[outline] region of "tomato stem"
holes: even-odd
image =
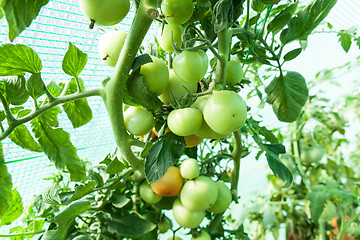
[[[215,83],[216,87],[215,88],[219,90],[224,89],[225,83],[225,75],[226,71],[227,63],[229,59],[231,42],[231,34],[228,29],[225,29],[217,33],[218,37],[218,52],[219,54],[217,62],[218,65],[216,69],[215,78]]]
[[[233,154],[234,168],[231,174],[231,193],[232,191],[234,201],[237,202],[237,193],[238,185],[240,174],[240,166],[242,151],[243,151],[242,144],[241,136],[240,131],[236,131],[235,133],[234,131],[235,144],[235,148]]]

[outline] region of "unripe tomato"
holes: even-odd
[[[191,239],[192,240],[211,240],[211,238],[209,234],[204,230],[201,230],[200,234],[197,236],[196,237],[192,236]]]
[[[104,33],[99,39],[98,46],[98,50],[100,58],[103,60],[106,65],[113,67],[115,67],[116,64],[127,35],[128,34],[124,31],[111,31]]]
[[[309,164],[314,163],[318,163],[322,158],[325,152],[322,146],[318,145],[313,145],[315,146],[306,146],[302,148],[301,149],[301,153],[300,158],[303,163]]]
[[[179,136],[187,136],[193,134],[199,130],[201,126],[203,120],[201,112],[198,109],[189,107],[189,108],[176,109],[176,110],[171,111],[169,115],[168,114],[167,122],[169,129],[175,134]]]
[[[151,113],[144,108],[140,106],[135,107],[131,106],[125,111],[124,116],[124,120],[126,129],[132,134],[136,136],[137,136],[143,135],[149,132],[153,127],[155,122],[154,117]]]
[[[140,185],[139,189],[139,193],[141,198],[142,199],[149,204],[154,204],[158,202],[162,199],[162,196],[156,194],[153,190],[151,186],[145,181]]]
[[[171,39],[172,37],[173,41],[177,46],[181,47],[182,41],[181,36],[183,32],[183,27],[177,24],[165,24],[163,29],[160,29],[160,33],[157,37],[160,47],[169,53],[173,53],[174,49],[172,45]]]
[[[143,76],[143,79],[149,91],[153,93],[158,96],[159,95],[164,92],[168,84],[169,78],[169,71],[166,63],[158,58],[154,56],[151,56],[152,62],[142,65],[140,69],[140,74],[144,75]]]
[[[161,5],[161,9],[168,23],[171,23],[180,25],[188,21],[191,17],[193,13],[193,5],[192,0],[162,0]]]
[[[79,0],[79,5],[82,12],[87,18],[94,21],[97,25],[108,26],[114,25],[118,23],[126,16],[129,11],[130,7],[130,0],[109,0],[105,1],[101,0]]]
[[[186,181],[180,193],[181,202],[187,209],[195,211],[200,211],[209,209],[216,201],[218,193],[218,189],[215,182],[209,177],[205,176],[199,176],[197,179],[191,180]]]
[[[225,183],[221,181],[217,181],[216,183],[218,191],[218,196],[215,203],[207,210],[214,213],[220,213],[225,211],[230,205],[232,201],[232,195],[230,189],[227,187]]]
[[[184,181],[183,177],[181,176],[179,168],[175,167],[176,166],[170,166],[165,175],[157,181],[151,184],[153,191],[157,194],[161,196],[174,196],[178,194],[181,191]]]
[[[224,138],[228,136],[227,134],[220,134],[211,129],[208,125],[204,119],[203,120],[202,125],[200,129],[195,133],[197,136],[208,139],[219,139]],[[197,98],[195,102],[191,105],[191,107],[199,109],[202,114],[203,112],[203,110],[206,103],[210,96],[211,95],[204,95],[206,96],[201,96]]]
[[[205,75],[207,71],[208,65],[208,59],[207,55],[203,50],[199,50],[195,51],[185,50],[176,56],[173,60],[173,68],[177,76],[184,81],[189,83],[198,81],[202,79]]]
[[[176,221],[180,226],[188,228],[195,228],[199,226],[203,220],[205,216],[205,211],[195,211],[187,209],[181,202],[179,198],[174,201],[173,208],[173,215]]]
[[[247,116],[247,107],[245,101],[241,97],[241,96],[234,92],[229,90],[224,90],[222,91],[214,92],[205,104],[203,114],[205,120],[211,129],[220,134],[229,134],[240,129],[244,124],[246,120]]]
[[[200,172],[199,164],[198,164],[197,160],[192,158],[188,158],[183,161],[180,166],[180,172],[183,178],[188,179],[194,179],[198,177]]]
[[[170,102],[174,102],[173,98],[172,93],[174,93],[175,97],[179,99],[184,96],[188,93],[188,91],[191,93],[196,93],[197,89],[197,83],[188,83],[181,80],[175,73],[173,69],[170,69],[169,74],[169,80],[168,85],[166,89],[159,97],[160,100],[165,104],[169,104]]]
[[[184,139],[186,144],[186,148],[190,148],[194,147],[198,145],[202,142],[204,138],[196,135],[195,134],[191,134],[193,135],[184,136]],[[204,122],[203,120],[202,122]]]
[[[231,86],[235,86],[236,84],[240,83],[243,77],[243,70],[242,65],[238,62],[234,60],[230,60],[227,65],[226,69],[226,73],[225,77],[226,83],[227,84]]]

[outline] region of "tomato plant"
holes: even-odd
[[[285,226],[288,238],[304,239],[356,237],[359,215],[358,164],[350,165],[344,158],[360,159],[355,148],[343,155],[347,143],[346,104],[359,102],[360,97],[355,93],[342,104],[329,110],[317,95],[310,95],[307,79],[300,73],[289,69],[287,64],[305,51],[305,45],[313,40],[309,36],[327,26],[338,37],[342,48],[348,52],[351,44],[359,42],[359,37],[354,29],[341,30],[323,22],[335,5],[337,0],[288,1],[250,0],[231,1],[151,0],[133,1],[131,14],[127,16],[130,6],[129,0],[90,1],[79,0],[79,10],[90,23],[90,29],[83,23],[81,31],[91,35],[92,44],[81,44],[82,37],[72,36],[80,41],[72,44],[64,34],[59,44],[64,42],[68,44],[66,51],[45,55],[54,59],[43,59],[42,40],[38,37],[28,44],[28,38],[17,39],[31,25],[41,10],[49,1],[26,0],[26,6],[20,1],[0,1],[0,19],[8,23],[10,44],[6,41],[0,45],[0,140],[0,226],[10,226],[9,234],[0,233],[0,237],[52,239],[166,239],[168,234],[204,239],[261,239],[270,232],[276,237],[281,226]],[[49,185],[24,209],[20,193],[13,182],[6,158],[10,143],[29,151],[44,154],[58,172],[47,178]],[[78,148],[62,122],[66,116],[76,131],[90,122],[94,117],[92,97],[97,97],[107,115],[102,121],[108,121],[111,127],[115,150],[96,162],[78,154]],[[267,164],[269,185],[265,196],[257,195],[259,206],[243,211],[241,218],[229,210],[229,206],[239,207],[245,193],[239,191],[239,184],[246,185],[246,179],[240,178],[240,163],[255,160]],[[64,73],[60,80],[49,76],[49,65],[58,62],[62,58],[57,70]],[[327,231],[335,211],[339,216],[336,221],[337,231]],[[247,222],[257,226],[257,233],[248,232]],[[98,87],[90,88],[88,80],[98,78]],[[98,63],[91,54],[95,52],[97,44],[99,55]],[[67,20],[69,30],[75,30],[72,20]],[[116,25],[126,17],[132,23]],[[255,176],[260,176],[260,169],[250,169]],[[150,28],[157,28],[158,35],[155,39]],[[12,226],[20,216],[23,220],[16,227]],[[100,26],[112,26],[118,30],[111,30]],[[327,214],[330,203],[333,211]],[[281,122],[284,127],[276,127]]]

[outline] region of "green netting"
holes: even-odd
[[[46,6],[42,8],[39,15],[33,22],[30,27],[14,40],[15,43],[24,43],[33,48],[39,55],[43,63],[42,77],[47,84],[51,81],[62,82],[70,80],[69,76],[62,72],[61,67],[62,58],[67,50],[69,40],[88,55],[88,63],[80,76],[84,81],[86,88],[101,87],[101,81],[112,73],[112,69],[101,62],[98,56],[97,42],[102,32],[97,26],[92,31],[88,27],[88,21],[81,13],[76,0],[51,0]],[[109,152],[114,150],[115,145],[105,108],[100,97],[87,99],[93,112],[93,118],[91,122],[78,129],[74,129],[64,113],[59,116],[60,127],[71,134],[71,140],[78,150],[79,157],[84,158],[92,163],[96,163],[104,158]],[[36,153],[21,149],[5,138],[3,145],[6,163],[12,176],[14,185],[20,193],[25,204],[32,200],[34,195],[41,193],[47,183],[43,179],[50,176],[57,171],[43,153]],[[0,19],[0,43],[9,42],[7,35],[8,29],[5,19]],[[115,26],[118,29],[129,30],[133,14],[132,10],[121,23]],[[146,42],[153,39],[156,29],[152,29]],[[105,27],[104,30],[108,30],[112,27]],[[32,107],[31,101],[27,107]]]

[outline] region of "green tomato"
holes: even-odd
[[[192,0],[162,0],[161,5],[161,9],[168,23],[178,24],[179,25],[183,24],[188,21],[191,17],[193,13],[193,5]]]
[[[177,76],[183,80],[183,81],[191,83],[192,82],[196,82],[202,79],[205,75],[207,71],[208,67],[208,59],[207,55],[203,50],[199,50],[195,51],[185,50],[176,56],[173,60],[173,68]]]
[[[230,190],[226,185],[225,183],[221,181],[217,181],[216,184],[218,191],[218,196],[215,203],[207,210],[214,213],[220,213],[225,211],[230,205],[232,201],[232,195]]]
[[[180,226],[188,228],[195,228],[199,226],[203,220],[205,216],[205,211],[195,211],[187,209],[181,202],[180,199],[176,199],[174,202],[172,210],[173,210],[173,215],[176,221]]]
[[[302,162],[306,164],[317,163],[321,160],[325,152],[322,146],[318,145],[315,145],[311,146],[306,146],[301,149],[301,151],[300,158]]]
[[[244,124],[246,120],[247,116],[247,107],[245,101],[241,97],[241,96],[234,92],[229,90],[224,90],[222,91],[214,92],[205,104],[203,114],[205,120],[211,129],[220,134],[229,134],[240,129]]]
[[[198,177],[200,172],[199,164],[198,164],[197,160],[192,158],[188,158],[183,161],[180,166],[180,172],[183,178],[186,179],[193,179]]]
[[[130,0],[109,0],[105,1],[101,0],[79,0],[79,5],[82,12],[87,18],[93,21],[98,25],[103,26],[111,26],[116,24],[120,22],[126,16],[129,11],[130,7]]]
[[[98,46],[98,50],[100,58],[103,60],[106,65],[113,67],[115,67],[126,38],[128,34],[124,31],[111,31],[104,33],[99,39]]]
[[[188,83],[183,81],[177,76],[173,70],[174,69],[170,69],[169,74],[169,80],[168,85],[166,89],[159,97],[160,100],[165,104],[169,104],[170,102],[174,102],[173,98],[172,93],[176,96],[175,97],[179,99],[184,96],[188,93],[188,91],[191,93],[196,93],[197,89],[197,83]]]
[[[171,111],[169,115],[168,114],[167,122],[169,129],[175,134],[179,136],[187,136],[193,134],[199,130],[201,126],[203,120],[201,112],[198,109],[189,107],[189,108],[176,109],[176,110]]]
[[[216,184],[210,177],[204,176],[199,176],[197,179],[191,180],[186,181],[180,193],[181,202],[187,209],[195,211],[201,211],[209,209],[212,205],[216,202],[218,194],[218,188]]]
[[[191,237],[191,240],[211,240],[211,238],[209,234],[204,230],[201,230],[200,234],[197,236],[196,237],[194,236]]]
[[[168,84],[169,78],[169,71],[166,63],[158,58],[154,56],[151,56],[152,62],[142,65],[140,69],[140,74],[144,75],[143,76],[143,79],[149,91],[153,93],[158,96],[159,95],[164,92]]]
[[[155,122],[154,117],[151,113],[144,108],[139,106],[137,107],[130,106],[125,112],[124,115],[125,126],[128,131],[132,134],[136,136],[144,135],[148,133],[153,127]]]
[[[211,129],[208,125],[204,119],[203,120],[201,127],[195,134],[203,138],[210,139],[220,139],[224,138],[228,136],[227,134],[220,134]],[[203,110],[206,103],[210,96],[211,95],[205,95],[197,98],[195,102],[191,105],[191,107],[199,109],[202,114],[203,112]]]
[[[227,65],[226,70],[226,76],[225,74],[226,84],[227,84],[231,86],[235,86],[236,84],[240,83],[243,77],[243,69],[240,63],[234,60],[230,60]]]
[[[172,45],[171,38],[172,38],[174,43],[178,46],[181,47],[182,41],[181,36],[183,32],[183,29],[181,25],[173,24],[165,24],[163,29],[160,29],[160,33],[157,37],[160,47],[169,53],[173,53],[175,51]]]
[[[140,196],[146,203],[150,204],[154,204],[159,202],[162,198],[162,196],[156,194],[153,190],[151,186],[145,180],[144,182],[140,184],[139,191]]]

